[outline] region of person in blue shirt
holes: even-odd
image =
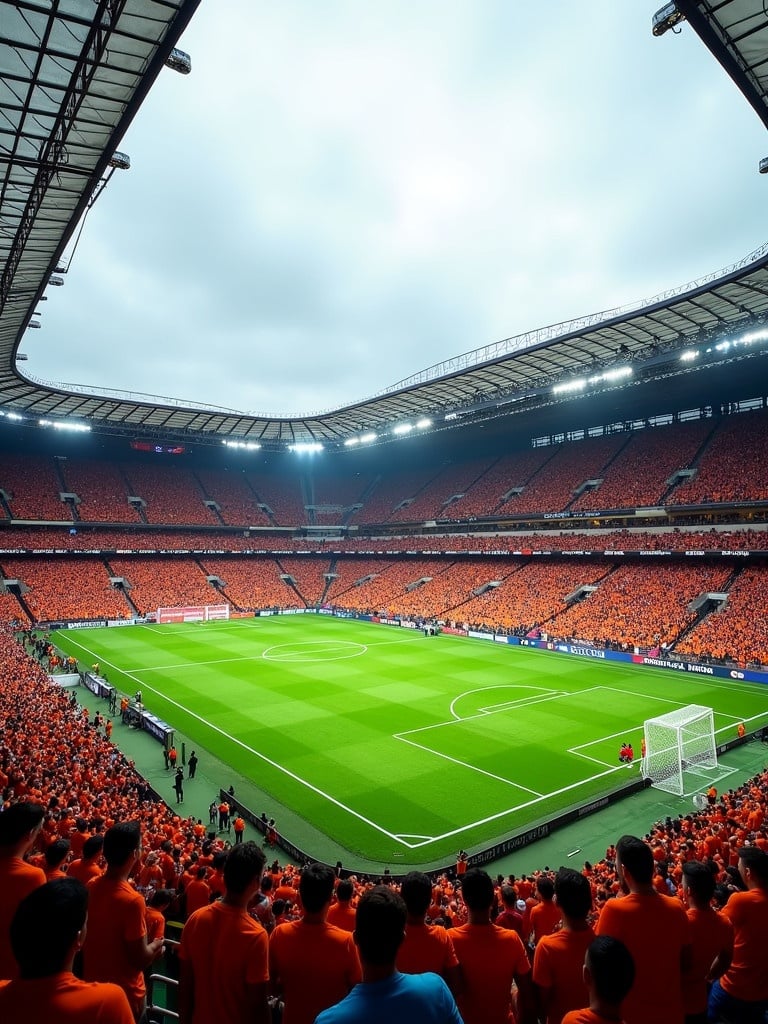
[[[442,978],[432,973],[409,975],[399,972],[395,965],[397,952],[404,938],[407,913],[405,904],[401,897],[385,885],[378,885],[361,897],[357,910],[354,938],[358,948],[362,969],[362,980],[342,1001],[318,1014],[315,1024],[390,1024],[394,1020],[400,1024],[463,1024],[453,996]]]

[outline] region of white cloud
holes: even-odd
[[[642,298],[725,266],[761,243],[765,232],[754,212],[765,207],[765,181],[755,171],[765,148],[763,127],[691,29],[654,40],[646,0],[511,4],[493,0],[391,0],[385,5],[299,0],[277,5],[258,0],[205,0],[181,44],[192,54],[192,76],[162,73],[121,146],[133,158],[131,171],[116,175],[90,215],[64,288],[53,290],[39,331],[25,344],[31,373],[49,379],[132,390],[274,414],[302,414],[361,399],[433,363],[510,335]]]

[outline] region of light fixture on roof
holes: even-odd
[[[760,160],[759,165],[759,173],[764,174],[768,173],[768,157],[765,157]]]
[[[416,428],[421,430],[429,428],[432,424],[432,420],[426,417],[423,417],[416,422]]]
[[[109,161],[109,166],[114,169],[129,170],[131,165],[130,157],[126,154],[119,151],[115,151]]]
[[[298,442],[288,446],[288,449],[296,454],[314,454],[324,450],[323,444],[319,442]]]
[[[374,432],[367,432],[360,437],[360,442],[366,444],[371,443],[377,440],[378,435]]]
[[[697,359],[699,354],[698,350],[693,349],[689,349],[680,354],[680,361],[687,362],[691,362]]]
[[[27,325],[28,328],[35,329],[40,329],[41,325],[40,321],[30,320]]]
[[[60,287],[64,285],[64,278],[60,276],[54,275],[49,276],[48,284],[51,286]]]
[[[39,425],[45,427],[51,427],[58,430],[70,432],[77,432],[82,433],[91,431],[91,426],[84,424],[70,421],[58,420],[53,421],[44,419],[39,419]]]
[[[223,439],[222,444],[230,448],[253,451],[253,450],[261,450],[261,445],[256,442],[231,440]]]
[[[399,424],[393,428],[392,433],[399,436],[404,435],[410,433],[413,429],[413,425],[409,423],[403,423]]]
[[[181,74],[189,74],[191,71],[191,58],[189,54],[178,48],[173,48],[165,62],[165,66]]]
[[[29,356],[25,353],[19,353],[17,352],[16,356],[16,360],[19,361],[27,361]]]
[[[344,446],[351,447],[359,444],[361,440],[359,437],[349,437],[344,442]]]
[[[685,20],[685,16],[678,8],[676,2],[669,2],[654,13],[652,20],[652,34],[657,37],[661,36],[670,30],[674,31],[679,22]]]

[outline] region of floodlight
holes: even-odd
[[[417,421],[416,426],[417,429],[426,429],[432,426],[432,420],[426,417],[424,417]]]
[[[28,355],[25,353],[18,353],[17,351],[16,358],[19,361],[24,361],[28,360]]]
[[[319,442],[299,442],[288,446],[289,450],[297,454],[313,454],[322,451],[324,448],[323,444]]]
[[[40,329],[42,324],[38,321],[30,320],[27,327],[33,329]]]
[[[127,170],[130,169],[131,164],[130,157],[123,152],[115,151],[109,161],[109,166],[115,169]]]
[[[459,417],[458,413],[454,412],[446,414],[444,418],[446,422],[450,421],[457,420]]]
[[[586,387],[587,381],[584,379],[578,379],[554,386],[552,390],[553,394],[557,394],[577,391],[582,390]]]
[[[39,419],[39,425],[45,427],[51,427],[55,429],[73,432],[90,432],[92,427],[80,423],[65,421],[54,421],[43,419]]]
[[[405,435],[413,430],[413,425],[408,423],[404,423],[398,425],[393,428],[392,433],[396,435]]]
[[[258,442],[247,442],[231,440],[226,440],[226,439],[221,442],[225,446],[232,448],[248,450],[260,450],[261,446]]]
[[[608,371],[599,376],[598,380],[613,381],[623,379],[634,374],[631,367],[619,367]]]
[[[768,173],[768,157],[765,157],[760,160],[759,165],[759,173],[764,174]]]
[[[360,436],[360,443],[371,443],[376,440],[378,435],[374,432],[369,432]]]
[[[671,2],[666,4],[653,15],[652,22],[652,34],[657,37],[664,35],[669,29],[674,30],[676,25],[681,21],[685,20],[685,16],[678,8],[676,2]]]
[[[59,287],[64,285],[64,280],[62,276],[53,275],[49,278],[48,283],[49,285]]]
[[[362,438],[354,437],[350,437],[344,441],[344,446],[349,447],[359,444]]]
[[[173,48],[165,62],[165,66],[181,74],[189,74],[191,71],[191,56],[182,50],[177,48]]]
[[[686,350],[680,355],[680,360],[684,362],[691,362],[697,359],[699,355],[698,350]]]
[[[8,419],[15,421],[21,421],[25,418],[21,415],[13,412],[8,412],[5,414]]]

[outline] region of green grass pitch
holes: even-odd
[[[147,708],[179,729],[354,854],[389,864],[395,857],[412,865],[450,859],[458,848],[476,848],[542,820],[567,807],[593,799],[636,776],[640,767],[618,765],[619,742],[628,738],[639,753],[643,721],[690,703],[714,708],[716,733],[731,739],[740,720],[753,727],[768,722],[768,691],[760,685],[708,679],[447,636],[426,639],[420,632],[322,616],[303,615],[189,624],[67,631],[57,633],[56,644],[88,666],[97,661],[112,683],[129,693],[141,688]]]

